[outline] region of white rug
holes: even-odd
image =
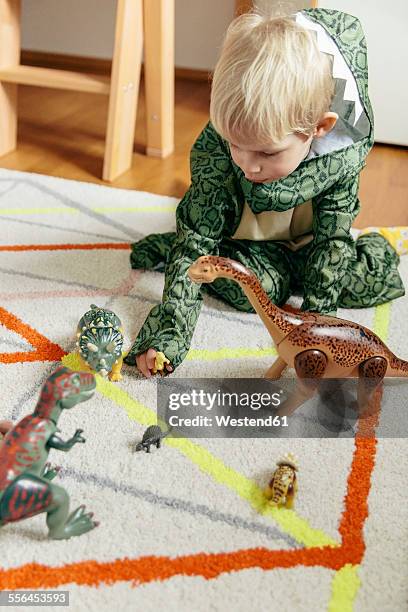
[[[155,421],[156,382],[141,378],[133,368],[125,367],[121,384],[100,380],[95,398],[62,415],[59,425],[65,438],[81,427],[88,442],[66,454],[52,451],[49,460],[64,467],[57,481],[70,493],[72,509],[84,502],[101,525],[86,535],[61,542],[47,540],[44,514],[0,529],[0,589],[50,588],[70,591],[71,610],[165,610],[189,611],[224,610],[337,611],[395,611],[406,609],[408,593],[408,485],[407,440],[400,438],[359,441],[352,439],[167,439],[160,450],[152,449],[151,454],[131,452],[147,425]],[[160,301],[164,275],[130,270],[128,243],[150,232],[173,229],[176,199],[0,169],[1,249],[0,254],[0,376],[2,396],[0,418],[18,419],[34,410],[41,384],[61,359],[73,364],[76,324],[92,302],[113,309],[123,321],[126,349],[130,346],[152,305]],[[175,377],[261,377],[274,358],[269,336],[256,315],[240,313],[207,296],[188,357],[176,372]],[[396,354],[408,360],[408,297],[378,308],[339,312],[339,316],[361,322],[381,335]],[[295,452],[300,463],[299,488],[294,510],[266,510],[261,491],[282,453]],[[402,257],[401,272],[408,282],[408,257]]]

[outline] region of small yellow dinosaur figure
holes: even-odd
[[[170,362],[167,358],[163,352],[158,351],[156,355],[155,360],[154,368],[152,369],[152,373],[155,374],[159,371],[162,376],[162,373],[166,364],[170,364]]]
[[[296,473],[298,469],[297,461],[294,455],[289,453],[276,463],[278,467],[275,471],[272,478],[265,490],[265,495],[271,505],[280,507],[284,506],[289,509],[293,508],[294,497],[295,497],[297,490],[297,477]]]

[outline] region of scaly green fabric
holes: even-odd
[[[191,150],[191,186],[179,204],[176,213],[177,233],[153,234],[132,245],[131,264],[134,268],[165,270],[165,284],[161,303],[151,310],[125,360],[127,364],[134,365],[136,355],[152,347],[165,353],[174,367],[178,366],[187,354],[202,302],[202,288],[242,310],[253,311],[239,285],[226,279],[219,279],[211,285],[199,287],[187,278],[188,267],[199,256],[209,254],[226,256],[240,261],[256,273],[272,301],[282,305],[293,291],[304,290],[302,309],[335,314],[337,307],[364,307],[373,306],[404,295],[404,290],[397,268],[399,258],[387,241],[378,234],[366,234],[355,242],[350,233],[351,225],[359,210],[358,190],[359,176],[373,142],[373,118],[367,90],[367,66],[365,40],[358,19],[340,12],[324,9],[304,10],[307,17],[321,24],[333,38],[353,73],[369,124],[367,135],[351,145],[336,151],[304,160],[291,175],[269,184],[250,183],[232,160],[227,142],[218,135],[209,122],[202,132]],[[295,252],[275,241],[253,241],[232,239],[241,219],[244,203],[248,203],[253,213],[288,210],[310,200],[313,207],[313,241]]]

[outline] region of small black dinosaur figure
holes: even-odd
[[[153,443],[159,449],[161,445],[161,440],[169,434],[169,431],[163,432],[159,425],[153,425],[148,427],[145,431],[141,442],[137,444],[135,450],[138,451],[144,450],[149,453],[150,451],[150,447]]]

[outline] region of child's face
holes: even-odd
[[[292,173],[300,164],[307,155],[313,138],[313,133],[309,136],[303,134],[297,133],[288,135],[285,139],[278,144],[269,143],[264,145],[254,142],[241,142],[239,138],[235,138],[229,144],[232,158],[236,165],[240,167],[244,173],[246,178],[252,182],[269,183],[285,177]]]

